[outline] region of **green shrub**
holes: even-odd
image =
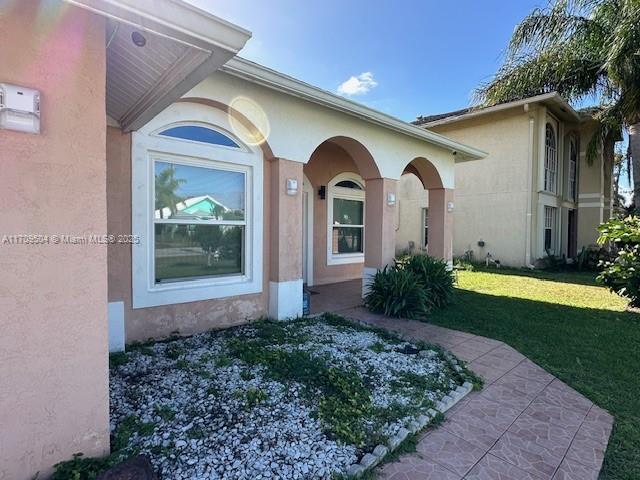
[[[417,276],[411,270],[394,267],[386,267],[375,274],[369,286],[369,291],[365,297],[364,302],[367,308],[371,311],[393,317],[416,318],[424,317],[428,312],[431,306],[429,299],[428,292]]]
[[[640,308],[640,217],[632,216],[622,219],[612,219],[599,226],[600,236],[597,241],[602,245],[610,243],[614,250],[614,256],[609,260],[600,261],[601,272],[596,279],[618,295],[628,298],[631,306]]]
[[[414,273],[418,279],[424,286],[428,293],[430,303],[437,308],[443,307],[451,302],[453,295],[453,285],[455,280],[452,272],[445,261],[426,255],[413,255],[409,259],[405,267],[409,271]]]
[[[452,272],[445,261],[424,254],[412,255],[414,256],[404,257],[396,260],[397,264],[397,268],[407,270],[415,274],[419,282],[423,285],[427,292],[428,296],[428,302],[432,307],[440,308],[450,303],[453,295],[454,283],[454,276]]]
[[[91,458],[85,457],[80,453],[76,453],[71,460],[64,461],[59,463],[54,466],[54,472],[50,480],[94,480],[98,475],[120,463],[126,458],[121,455],[113,454],[104,458]]]

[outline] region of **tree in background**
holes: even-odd
[[[602,107],[595,117],[600,121],[598,129],[587,147],[587,161],[592,162],[608,138],[615,138],[622,127],[628,127],[629,147],[633,163],[634,191],[634,204],[640,208],[640,0],[553,0],[547,8],[533,10],[516,28],[509,44],[504,64],[492,80],[478,89],[477,96],[486,106],[555,91],[572,103],[591,97],[598,98]]]

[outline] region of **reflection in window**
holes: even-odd
[[[347,178],[330,184],[330,191],[331,213],[329,219],[329,230],[332,255],[351,254],[364,254],[364,209],[365,193],[363,184],[356,180]]]
[[[154,215],[155,243],[155,273],[156,283],[188,279],[244,273],[244,240],[246,224],[245,203],[245,173],[222,169],[160,161],[155,161],[155,211]]]
[[[363,247],[364,213],[364,202],[360,200],[337,198],[333,197],[333,221],[332,250],[334,254],[351,253],[364,253]]]
[[[215,145],[236,148],[240,148],[237,142],[236,142],[226,135],[210,128],[196,125],[181,125],[168,128],[160,132],[159,135],[178,139],[195,141]]]

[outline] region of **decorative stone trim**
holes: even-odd
[[[359,463],[355,463],[348,467],[346,473],[348,477],[356,479],[362,477],[364,473],[374,468],[383,461],[386,456],[397,449],[407,438],[411,434],[416,434],[424,429],[428,426],[433,423],[433,419],[440,413],[444,413],[451,408],[472,391],[473,387],[472,383],[467,381],[462,385],[458,387],[436,403],[436,408],[427,410],[424,414],[419,415],[408,423],[405,428],[401,428],[397,433],[388,440],[387,445],[379,445],[374,448],[373,452],[365,454],[361,459]],[[445,357],[456,366],[460,368],[457,364],[457,360],[446,352]]]

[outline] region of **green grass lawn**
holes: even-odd
[[[594,275],[579,273],[550,273],[503,269],[487,271],[459,272],[454,304],[430,315],[429,322],[501,340],[509,344],[615,416],[615,423],[600,478],[634,480],[640,479],[640,314],[625,311],[625,301],[595,284]]]

